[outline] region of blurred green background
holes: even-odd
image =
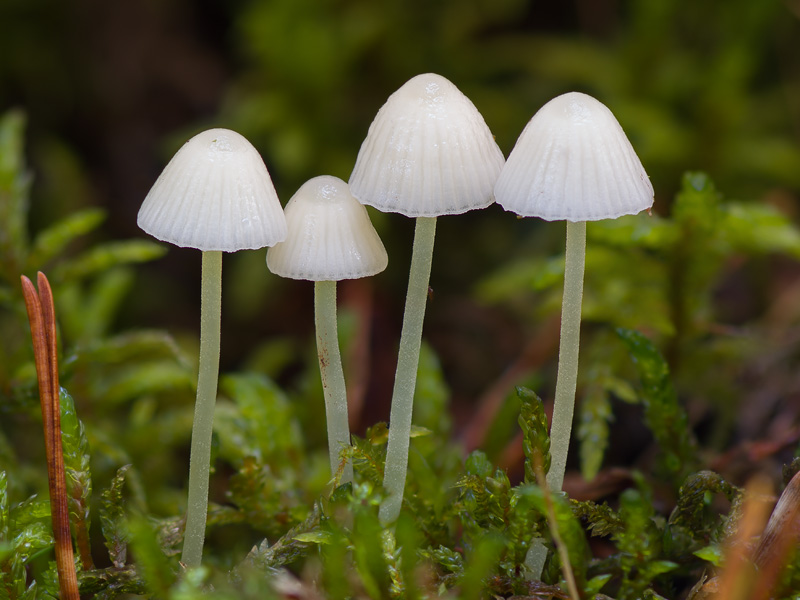
[[[347,179],[371,120],[388,95],[416,73],[437,72],[449,78],[478,106],[506,155],[531,115],[553,96],[575,89],[592,94],[611,108],[629,135],[656,187],[656,213],[666,217],[685,170],[705,170],[727,197],[772,204],[796,220],[800,195],[800,0],[575,0],[551,2],[516,0],[201,0],[75,0],[1,0],[0,5],[0,111],[20,107],[27,115],[27,157],[33,173],[31,228],[36,232],[80,207],[101,206],[109,214],[100,239],[144,237],[136,226],[137,208],[164,165],[183,142],[201,129],[220,126],[239,130],[261,151],[284,204],[305,180],[324,173]],[[476,399],[522,352],[534,326],[512,310],[479,302],[473,293],[476,283],[512,260],[537,252],[548,255],[560,253],[564,230],[531,220],[519,221],[495,206],[484,211],[440,220],[426,335],[442,359],[458,412],[466,414]],[[291,380],[292,365],[303,358],[312,334],[311,284],[282,281],[268,273],[260,250],[226,258],[223,339],[223,371],[258,365]],[[409,219],[370,212],[390,254],[390,269],[370,282],[342,285],[343,303],[369,314],[373,357],[362,427],[386,417],[413,227]],[[191,340],[198,329],[199,252],[174,248],[164,258],[141,268],[114,328],[160,327]],[[764,308],[745,303],[728,311],[744,322]],[[776,276],[796,278],[796,266],[782,269]]]

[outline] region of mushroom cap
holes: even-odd
[[[267,264],[270,271],[283,277],[316,281],[335,281],[367,277],[383,271],[388,263],[388,255],[370,220],[365,207],[352,196],[347,183],[333,176],[319,176],[307,181],[288,202],[285,209],[288,231],[287,239],[267,251]]]
[[[422,74],[411,79],[389,97],[377,114],[360,149],[349,183],[353,194],[359,201],[385,212],[397,212],[410,217],[429,217],[460,213],[487,206],[493,202],[492,189],[505,159],[483,118],[471,101],[450,81],[436,74]]]
[[[506,209],[522,216],[535,216],[547,220],[592,221],[638,213],[652,206],[654,197],[653,187],[638,157],[620,125],[609,109],[593,97],[576,91],[553,98],[533,116],[521,134],[504,167],[494,188],[495,200]]]
[[[259,153],[242,135],[228,129],[210,129],[198,134],[185,143],[171,159],[147,195],[139,211],[137,221],[140,228],[156,238],[179,246],[196,248],[205,251],[213,250],[231,252],[243,249],[254,249],[272,245],[286,238],[287,229],[283,212],[269,174]]]

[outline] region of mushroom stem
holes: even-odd
[[[332,475],[336,476],[340,463],[340,451],[350,445],[350,437],[346,389],[338,340],[336,298],[337,281],[316,281],[315,286],[315,322],[318,358],[325,401],[330,462]],[[341,485],[353,481],[353,472],[352,461],[347,460],[341,473]]]
[[[547,487],[554,493],[560,492],[562,489],[571,432],[577,378],[582,298],[585,261],[586,229],[586,222],[566,222],[565,278],[562,305],[559,357],[553,414],[550,432],[551,448],[551,465],[546,478]],[[548,551],[540,539],[533,539],[524,563],[528,568],[528,577],[532,580],[540,579]]]
[[[564,477],[572,425],[577,381],[581,312],[585,259],[586,233],[586,222],[567,222],[566,231],[565,275],[562,309],[559,356],[553,414],[550,432],[551,446],[551,464],[547,477],[547,484],[554,493],[561,491]]]
[[[201,565],[207,514],[213,421],[217,390],[220,348],[222,251],[203,251],[202,257],[201,306],[201,327],[198,383],[191,442],[187,513],[182,561],[188,569]]]
[[[419,359],[423,323],[427,299],[436,226],[436,217],[417,217],[416,223],[409,279],[390,414],[390,423],[384,479],[383,483],[388,495],[380,506],[379,515],[381,522],[385,524],[393,522],[397,519],[401,508],[406,477],[414,395]]]

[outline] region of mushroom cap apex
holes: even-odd
[[[450,81],[437,74],[427,73],[413,77],[391,95],[377,113],[362,144],[349,182],[354,196],[361,202],[385,212],[396,212],[411,217],[430,217],[462,213],[487,206],[493,202],[492,189],[505,159],[482,116],[472,102]]]
[[[606,106],[591,96],[578,92],[570,92],[550,100],[530,120],[519,137],[496,183],[494,190],[496,201],[506,209],[522,216],[535,216],[547,220],[585,221],[607,219],[640,212],[651,207],[654,199],[654,190],[641,162],[616,118]]]
[[[374,275],[384,270],[388,263],[388,255],[368,216],[366,208],[353,197],[346,182],[331,176],[318,176],[304,183],[287,204],[285,209],[288,231],[287,239],[267,251],[267,265],[270,271],[283,277],[316,281],[335,281],[360,278]]]
[[[259,153],[245,137],[231,130],[216,128],[204,131],[191,138],[179,149],[164,169],[146,196],[138,214],[137,223],[141,229],[160,240],[184,247],[231,252],[243,249],[254,249],[272,245],[285,238],[286,225],[282,209],[267,169]]]

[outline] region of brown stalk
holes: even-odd
[[[716,597],[727,600],[745,600],[752,598],[753,584],[756,578],[756,571],[752,568],[750,541],[759,533],[767,519],[769,507],[768,503],[771,498],[771,484],[765,477],[755,477],[747,486],[745,490],[745,499],[741,518],[737,526],[736,534],[728,541],[725,556],[725,569],[719,579],[716,593]]]
[[[800,538],[800,473],[796,473],[781,495],[768,521],[754,554],[754,561],[759,571],[759,577],[750,600],[765,600],[770,597],[777,583],[782,570],[785,567],[790,554]]]
[[[52,521],[55,544],[55,552],[61,600],[80,600],[70,529],[65,469],[61,439],[59,389],[55,315],[52,291],[45,274],[38,272],[39,294],[28,277],[20,277],[31,329],[43,420]]]

